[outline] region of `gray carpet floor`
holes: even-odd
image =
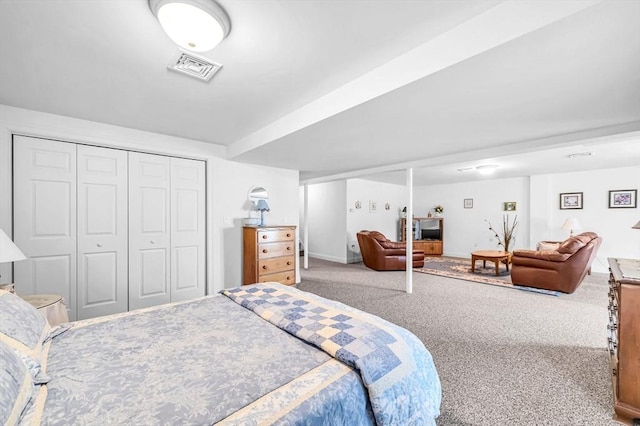
[[[301,269],[302,280],[298,288],[331,299],[336,300],[381,317],[409,330],[419,337],[433,356],[443,386],[443,400],[437,425],[614,425],[608,353],[606,349],[607,329],[608,275],[599,273],[588,276],[574,294],[557,297],[490,285],[419,273],[413,274],[413,294],[405,294],[405,272],[378,272],[368,269],[361,263],[345,265],[310,258],[309,270]]]

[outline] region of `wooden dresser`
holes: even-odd
[[[279,226],[277,227],[243,227],[243,284],[273,281],[289,285],[295,284],[296,278],[296,252],[295,248],[296,240],[295,236],[296,232],[296,226]]]
[[[609,346],[614,402],[614,419],[622,423],[631,425],[640,423],[640,260],[608,258],[610,274],[608,342]]]

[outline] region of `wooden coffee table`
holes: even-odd
[[[509,263],[511,262],[511,258],[512,254],[508,252],[493,250],[479,250],[471,253],[471,273],[475,272],[475,263],[478,259],[483,261],[483,267],[486,267],[486,260],[495,262],[495,270],[496,276],[499,276],[499,266],[500,262],[504,262],[506,265],[506,270],[509,271]]]

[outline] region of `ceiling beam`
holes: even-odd
[[[229,145],[226,158],[231,159],[361,104],[442,70],[572,15],[601,2],[601,0],[558,0],[551,2],[535,0],[504,1],[456,27],[396,58],[281,118],[251,134]]]
[[[551,148],[557,148],[579,144],[594,144],[606,141],[611,142],[621,139],[638,137],[640,133],[640,121],[633,122],[572,133],[513,143],[447,155],[376,167],[317,177],[300,177],[300,185],[308,185],[346,179],[358,178],[376,174],[413,168],[418,169],[426,167],[431,167],[449,164],[462,163],[469,161],[478,161],[488,158],[498,157],[535,152]]]

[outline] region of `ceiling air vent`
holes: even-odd
[[[222,65],[215,63],[201,57],[196,56],[192,54],[180,51],[178,53],[168,65],[169,69],[191,76],[204,81],[209,81],[215,73],[219,71],[222,67]]]

